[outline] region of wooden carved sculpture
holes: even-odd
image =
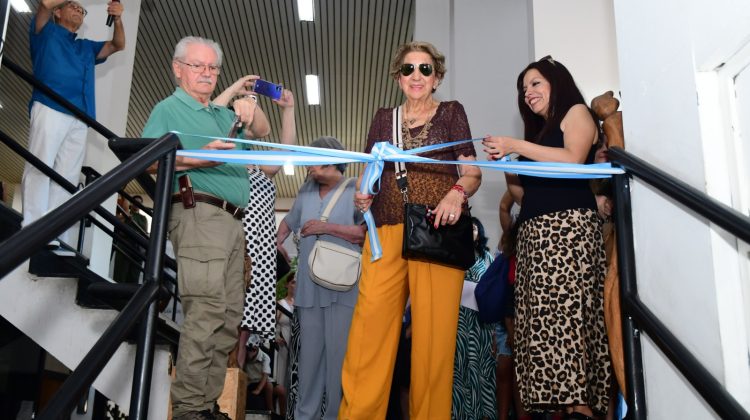
[[[605,322],[607,329],[612,368],[622,394],[626,396],[626,389],[622,335],[622,321],[617,257],[616,238],[612,224],[608,222],[605,226],[605,247],[607,258],[607,272],[604,285],[604,300]],[[615,98],[612,91],[608,91],[592,100],[591,107],[595,114],[602,121],[602,129],[606,138],[608,147],[617,147],[624,148],[624,138],[622,122],[622,112],[617,110],[619,106],[619,100]]]

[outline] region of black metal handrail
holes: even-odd
[[[656,188],[700,215],[746,242],[750,245],[750,219],[738,211],[709,196],[703,192],[672,176],[660,169],[618,147],[614,147],[607,153],[611,160],[625,169],[630,174],[635,176]]]
[[[153,218],[153,210],[134,200],[134,197],[122,190],[117,193],[121,195],[129,202]],[[120,249],[132,262],[138,262],[131,256],[136,255],[141,261],[145,260],[145,254],[137,250],[130,244],[125,244],[125,250]],[[131,154],[143,148],[149,140],[144,141],[141,139],[131,139],[127,141],[133,144],[128,147],[133,147]],[[85,167],[81,170],[86,176],[94,180],[99,179],[102,175],[92,167]],[[168,255],[165,260],[165,265],[169,268],[176,271],[176,261]],[[114,238],[115,247],[119,248],[117,232],[107,229],[102,229],[110,236]],[[137,233],[141,238],[148,238],[148,233],[129,225],[132,231]],[[125,147],[120,145],[120,139],[113,139],[109,145],[116,145],[115,150]],[[139,241],[133,237],[126,231],[124,235],[127,239]],[[138,245],[143,246],[144,239],[141,239]],[[172,276],[167,276],[171,281],[176,284]],[[126,219],[131,217],[126,214]],[[127,225],[127,223],[121,222],[121,224]],[[119,228],[122,226],[118,225],[115,227]]]
[[[175,169],[176,151],[179,146],[179,141],[176,135],[172,134],[174,148],[160,160],[157,177],[159,181],[156,186],[155,197],[159,204],[154,206],[154,217],[152,221],[152,232],[144,273],[144,284],[159,284],[160,273],[163,269],[166,247],[168,222]],[[143,322],[140,325],[139,337],[137,345],[129,414],[131,419],[147,419],[151,383],[157,314],[156,301],[152,299]]]
[[[0,141],[22,158],[27,161],[57,184],[70,193],[74,194],[78,191],[77,187],[59,174],[43,162],[37,157],[19,144],[0,129]],[[124,233],[128,238],[144,248],[148,247],[149,240],[132,227],[119,220],[116,216],[109,211],[98,205],[94,208],[94,212],[120,231]],[[84,217],[110,236],[114,236],[114,232],[108,227],[95,218],[87,214]],[[165,261],[167,267],[176,271],[176,262],[171,257]],[[139,147],[145,147],[146,143],[140,142]],[[125,185],[126,181],[118,186]]]
[[[152,210],[133,198],[135,197],[131,195],[124,190],[117,192],[122,196],[132,205],[133,205],[146,214],[150,217],[153,217]],[[87,180],[89,179],[93,180],[101,177],[101,173],[100,173],[93,168],[89,166],[83,166],[81,172],[83,173]]]
[[[55,419],[67,418],[64,414],[70,414],[83,393],[93,382],[137,323],[141,322],[141,317],[156,297],[158,292],[158,284],[151,282],[140,287],[134,296],[105,331],[60,388],[37,418],[42,419]]]
[[[116,134],[71,103],[66,99],[60,95],[43,83],[39,81],[31,74],[12,61],[6,55],[2,59],[2,65],[6,67],[25,81],[52,99],[74,115],[78,119],[93,129],[106,138],[110,139],[118,137]]]
[[[119,137],[116,134],[71,103],[66,99],[35,78],[32,74],[22,68],[6,56],[3,56],[1,63],[19,77],[52,99],[74,115],[78,119],[107,139],[111,141]],[[153,178],[146,174],[139,174],[135,179],[148,194],[153,197],[153,193],[155,186]],[[118,157],[124,161],[123,156],[115,152]]]
[[[639,328],[644,331],[716,413],[723,418],[740,419],[750,419],[750,415],[722,385],[642,302],[638,296],[636,283],[629,176],[636,176],[678,202],[739,238],[750,243],[750,219],[742,214],[620,148],[614,147],[609,150],[608,155],[612,162],[624,168],[628,174],[613,176],[615,199],[615,218],[617,237],[619,274],[621,287],[623,335],[623,346],[626,365],[626,375],[629,412],[634,420],[643,420],[647,418],[647,413]]]
[[[48,404],[39,419],[55,419],[68,417],[83,391],[88,388],[135,325],[140,324],[131,394],[130,419],[147,419],[157,317],[156,298],[161,287],[160,281],[165,259],[167,220],[171,204],[170,200],[176,151],[180,146],[177,135],[167,134],[155,141],[140,140],[129,146],[135,154],[126,159],[118,151],[113,149],[123,163],[58,207],[12,236],[0,245],[0,281],[39,248],[57,236],[84,216],[109,233],[105,226],[88,214],[93,210],[147,250],[143,284]],[[132,179],[136,179],[154,200],[154,216],[152,220],[152,233],[149,240],[98,205]],[[118,136],[76,107],[4,56],[1,64],[64,107],[80,120],[109,140],[111,146]],[[69,192],[74,193],[78,189],[6,135],[0,131],[0,140]],[[145,171],[155,161],[159,161],[157,183]],[[169,259],[170,268],[177,269],[173,259]]]
[[[175,136],[165,135],[157,141],[150,142],[148,146],[89,186],[76,194],[75,200],[68,201],[18,232],[0,245],[0,279],[6,275],[45,244],[52,240],[74,223],[80,219],[80,215],[95,211],[109,222],[120,227],[125,231],[133,229],[118,220],[116,216],[100,207],[99,203],[116,193],[127,181],[142,173],[149,167],[156,157],[162,156],[178,144],[179,139]],[[132,231],[130,236],[146,249],[149,245],[149,241]],[[60,184],[67,189],[73,185],[66,181]],[[0,139],[6,136],[0,131]]]
[[[84,390],[88,388],[134,326],[140,323],[140,332],[137,346],[130,414],[130,419],[146,419],[147,414],[153,359],[157,293],[160,288],[160,277],[166,245],[166,234],[174,167],[175,153],[179,143],[177,136],[170,133],[150,143],[137,153],[67,201],[38,220],[16,233],[0,245],[0,280],[30,256],[39,248],[79,220],[81,215],[89,212],[117,191],[120,186],[144,171],[158,158],[159,162],[154,208],[155,216],[153,221],[143,285],[92,348],[38,417],[41,419],[62,419],[70,413]]]
[[[79,188],[70,182],[43,162],[37,157],[19,144],[0,129],[0,141],[26,161],[28,162],[53,181],[67,191],[72,194],[76,193]],[[106,227],[93,217],[86,215],[85,218],[99,228],[106,229]]]

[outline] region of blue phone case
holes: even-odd
[[[254,88],[254,92],[258,94],[266,96],[272,99],[277,100],[281,98],[283,87],[279,85],[260,79],[255,81]]]

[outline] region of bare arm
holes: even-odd
[[[54,9],[66,1],[67,0],[43,0],[39,2],[36,14],[34,17],[35,21],[35,33],[38,34],[50,19],[52,15]]]
[[[121,2],[111,2],[108,3],[108,14],[114,16],[114,31],[112,40],[106,42],[97,56],[97,59],[104,59],[116,52],[123,50],[125,47],[125,36],[123,24],[121,18],[124,9]]]
[[[497,160],[511,153],[516,153],[532,160],[542,162],[584,163],[592,146],[596,141],[598,137],[596,126],[585,105],[579,104],[571,108],[561,122],[560,126],[564,136],[564,148],[542,146],[528,141],[508,137],[488,136],[483,140],[484,150],[492,160]]]
[[[258,385],[255,389],[251,391],[253,395],[259,395],[265,386],[267,382],[268,376],[266,373],[263,373],[262,377],[258,384]]]
[[[454,225],[459,219],[466,199],[474,194],[478,189],[481,184],[482,173],[478,167],[467,165],[458,165],[459,177],[455,184],[462,188],[464,192],[453,189],[449,189],[439,203],[433,212],[435,219],[435,228],[441,225]],[[452,120],[454,122],[464,124],[456,124],[455,127],[468,127],[468,120],[464,108],[459,102],[455,106],[451,108]],[[470,136],[468,130],[459,129],[454,132],[451,130],[448,136],[448,140],[456,140],[465,138]],[[456,160],[463,161],[477,161],[474,156],[459,155]]]
[[[511,193],[509,189],[503,194],[499,203],[499,212],[500,224],[503,232],[509,232],[512,224],[511,211],[514,201]]]
[[[270,132],[270,125],[266,115],[260,107],[261,106],[257,106],[253,119],[249,126],[246,126],[244,133],[244,137],[247,139],[259,138],[267,136]]]
[[[311,235],[327,234],[338,237],[354,244],[362,245],[364,241],[366,230],[367,230],[366,225],[346,225],[330,223],[319,220],[308,220],[303,226],[301,230],[301,235],[304,237]]]
[[[443,198],[435,209],[433,214],[435,214],[435,227],[448,224],[452,225],[457,222],[463,209],[464,197],[463,193],[454,189],[450,189]],[[481,183],[481,171],[478,167],[469,165],[460,165],[459,170],[461,175],[456,184],[462,187],[468,197],[472,196],[478,189]],[[457,160],[466,161],[475,161],[475,156],[466,156],[460,155]]]
[[[469,197],[473,196],[476,192],[481,184],[482,175],[481,171],[477,166],[465,165],[460,165],[459,169],[461,176],[456,183],[462,186]],[[464,161],[476,161],[475,156],[466,156],[460,155],[457,160]]]
[[[246,75],[237,80],[211,101],[215,104],[222,106],[228,106],[231,101],[234,97],[253,94],[250,88],[254,82],[260,77],[256,75]]]
[[[354,194],[354,201],[355,205],[359,210],[360,212],[364,213],[368,211],[372,203],[373,199],[373,195],[360,193],[360,189],[363,177],[363,174],[360,174],[356,182],[356,191]]]
[[[267,136],[270,132],[270,125],[266,116],[260,107],[256,103],[248,104],[242,104],[239,99],[234,102],[235,113],[239,116],[241,121],[245,124],[244,134],[245,138],[258,138]],[[244,96],[254,94],[250,89],[256,80],[260,78],[258,75],[246,75],[236,81],[211,101],[216,105],[227,106],[234,97],[239,96]]]
[[[517,174],[506,173],[505,175],[507,188],[513,200],[516,204],[521,205],[522,200],[524,192],[519,178]]]
[[[289,263],[290,260],[289,255],[283,245],[284,242],[290,234],[291,230],[286,221],[282,220],[279,227],[277,231],[276,240],[276,245],[278,252],[280,252]]]
[[[294,96],[290,90],[284,89],[281,97],[279,100],[273,101],[282,108],[281,134],[280,139],[281,144],[296,144],[296,127],[294,111]],[[265,165],[260,167],[263,172],[270,178],[274,178],[275,174],[282,168],[279,166],[273,166]]]

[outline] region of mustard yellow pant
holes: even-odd
[[[450,419],[452,399],[452,381],[458,317],[464,272],[444,266],[401,258],[403,224],[378,227],[378,233],[383,249],[383,258],[370,263],[371,253],[367,237],[362,256],[362,272],[359,287],[359,296],[354,311],[342,375],[343,397],[339,412],[339,419],[352,420],[356,419],[373,420],[385,418],[394,364],[406,300],[411,296],[412,333],[411,377],[409,405],[410,418],[416,420]]]

